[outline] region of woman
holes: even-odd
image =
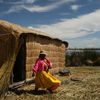
[[[43,88],[47,89],[48,92],[53,92],[53,90],[54,90],[58,87],[60,86],[61,82],[55,77],[51,74],[50,75],[49,70],[52,66],[51,62],[47,59],[46,58],[46,53],[44,51],[40,51],[39,57],[36,61],[35,66],[33,68],[33,73],[34,71],[36,75],[35,76],[35,91],[38,91],[39,88]]]

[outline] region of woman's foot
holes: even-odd
[[[38,92],[38,88],[35,88],[35,92]]]
[[[49,89],[47,89],[47,93],[53,93],[53,91]]]

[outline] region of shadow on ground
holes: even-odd
[[[8,91],[13,92],[17,95],[25,94],[29,93],[27,94],[40,95],[47,94],[49,93],[45,90],[38,90],[37,92],[34,90],[20,90],[16,89],[12,89]]]

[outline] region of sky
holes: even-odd
[[[0,0],[0,19],[3,20],[9,21],[9,22],[21,25],[31,29],[35,29],[46,33],[53,37],[58,38],[69,43],[69,48],[100,48],[100,6],[100,0]]]

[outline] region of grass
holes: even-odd
[[[40,90],[38,94],[37,95],[34,91],[34,84],[28,85],[26,85],[17,89],[13,91],[8,91],[8,93],[6,95],[4,100],[100,100],[100,67],[87,67],[83,66],[85,67],[68,67],[67,70],[68,68],[71,72],[71,75],[69,76],[62,76],[56,75],[56,77],[57,77],[62,81],[62,85],[56,90],[58,92],[51,94],[46,94],[44,90]],[[71,78],[77,78],[80,80],[71,80]]]

